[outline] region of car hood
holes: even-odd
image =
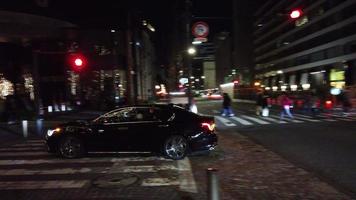
[[[69,126],[87,126],[92,122],[89,120],[75,120],[77,121],[72,121],[60,124],[60,126],[66,127]]]

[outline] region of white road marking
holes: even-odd
[[[17,144],[10,146],[13,147],[38,147],[46,145],[43,143],[19,143],[21,144]]]
[[[313,122],[321,122],[321,120],[308,118],[306,116],[298,115],[300,116],[295,116],[294,118],[306,121]]]
[[[76,188],[81,188],[90,183],[90,181],[88,180],[64,180],[62,181],[57,180],[53,181],[8,181],[0,182],[0,190],[25,190],[30,189],[28,190],[37,189],[55,189]]]
[[[27,140],[26,143],[39,143],[43,144],[46,142],[43,140]]]
[[[231,126],[235,126],[237,125],[233,123],[229,120],[219,116],[215,116],[215,118],[226,126],[228,126],[233,127]]]
[[[129,158],[91,158],[71,159],[72,160],[64,159],[58,159],[50,160],[42,159],[26,160],[22,159],[16,160],[0,160],[0,166],[13,165],[22,165],[27,164],[31,165],[42,164],[49,164],[70,163],[93,163],[106,162],[110,162],[115,163],[113,162],[130,161],[149,161],[162,160],[166,160],[168,159],[157,157],[131,157]]]
[[[74,168],[59,168],[61,169],[42,170],[38,170],[20,169],[0,170],[0,176],[7,176],[26,175],[43,175],[66,174],[77,174],[88,173],[92,171],[92,169],[88,168],[72,169]]]
[[[304,123],[304,121],[302,121],[294,119],[293,120],[289,118],[285,118],[282,120],[281,121],[293,122],[296,123]],[[280,116],[274,115],[270,115],[271,118],[274,118],[280,120]]]
[[[155,172],[167,170],[178,170],[178,168],[176,166],[172,165],[137,165],[134,166],[127,166],[120,168],[116,168],[111,172],[116,173],[140,173]]]
[[[215,114],[219,114],[221,112],[217,110],[213,110],[211,111]]]
[[[339,115],[334,114],[330,114],[328,115],[336,118],[339,120],[344,121],[355,121],[356,119],[350,117]]]
[[[323,121],[334,122],[339,120],[337,120],[328,118],[324,118]]]
[[[0,152],[18,151],[41,151],[45,150],[45,147],[3,147],[5,148],[0,148]]]
[[[167,186],[178,185],[181,183],[177,180],[166,178],[145,178],[147,179],[143,179],[141,186]]]
[[[230,118],[244,125],[254,125],[252,123],[248,122],[248,121],[238,117],[232,117]]]
[[[250,120],[255,122],[259,124],[269,124],[271,123],[255,118],[256,117],[251,117],[246,115],[242,115],[242,117],[243,117]]]
[[[198,192],[196,184],[192,171],[191,165],[189,160],[186,156],[183,160],[179,160],[177,161],[179,172],[179,184],[180,190],[185,192],[196,193]]]
[[[282,121],[268,117],[263,117],[263,120],[270,121],[271,122],[283,124],[288,123],[286,121],[280,120]]]
[[[0,157],[9,156],[43,156],[43,155],[47,156],[51,155],[47,152],[0,152]]]
[[[313,117],[306,115],[299,114],[293,113],[294,116],[298,116],[304,118],[313,119]]]

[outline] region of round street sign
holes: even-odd
[[[195,23],[194,23],[192,27],[192,34],[197,38],[204,38],[208,36],[209,32],[209,27],[207,23],[200,21]]]

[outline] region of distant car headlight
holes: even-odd
[[[47,132],[47,136],[49,136],[49,137],[53,135],[55,133],[59,133],[61,130],[61,128],[57,128],[55,129],[49,129]]]

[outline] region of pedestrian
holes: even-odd
[[[269,113],[268,106],[268,96],[263,92],[261,91],[257,93],[256,104],[256,115],[261,116],[261,115],[264,116],[268,116],[268,111]]]
[[[264,92],[261,94],[263,95],[262,98],[262,116],[264,117],[268,117],[269,115],[269,107],[268,109],[269,105],[268,100],[269,96]]]
[[[310,111],[313,117],[315,117],[318,113],[319,112],[320,100],[313,91],[311,94],[310,101]]]
[[[294,118],[290,111],[290,108],[292,104],[292,101],[291,100],[285,92],[284,95],[283,93],[280,99],[282,101],[280,102],[282,107],[282,110],[280,116],[280,120],[283,120],[285,114],[289,116],[291,120],[292,119]]]
[[[263,104],[263,94],[260,90],[257,94],[256,101],[256,115],[260,116],[262,114]]]
[[[234,116],[234,115],[231,108],[231,99],[227,93],[223,93],[223,111],[222,116]]]
[[[349,111],[352,106],[352,104],[350,100],[349,92],[345,90],[340,94],[341,96],[341,98],[343,110],[343,114],[346,115],[347,115]]]

